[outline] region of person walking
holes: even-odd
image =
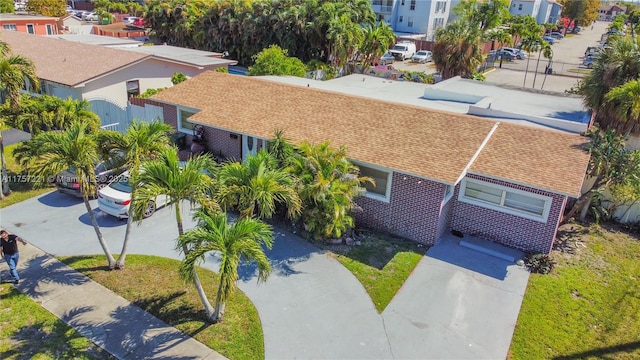
[[[23,245],[27,245],[27,242],[21,238],[15,235],[11,234],[11,235],[5,230],[0,230],[0,255],[4,258],[8,265],[10,270],[10,273],[13,278],[13,283],[18,284],[19,280],[19,276],[16,268],[18,263],[19,255],[18,246],[17,242],[21,242]]]

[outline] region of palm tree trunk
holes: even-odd
[[[214,323],[220,322],[223,320],[224,310],[224,302],[222,301],[223,285],[222,279],[223,275],[221,272],[218,290],[216,298],[216,304],[215,311],[213,314],[212,318],[211,318]]]
[[[193,278],[193,282],[199,297],[205,309],[207,319],[212,319],[214,314],[213,308],[208,299],[200,281],[197,273],[194,269]],[[178,228],[179,236],[183,235],[184,232],[180,206],[178,201],[175,203],[176,215],[176,219]],[[183,248],[183,252],[185,256],[190,252],[186,244]]]
[[[2,131],[0,131],[0,154],[1,168],[0,172],[1,180],[0,178],[1,183],[0,190],[0,200],[4,198],[4,194],[7,193],[8,195],[10,188],[9,190],[7,175],[6,165],[6,161],[4,151],[3,139],[2,135]]]
[[[130,237],[131,227],[133,216],[133,206],[129,206],[127,225],[125,231],[125,235],[123,245],[121,250],[120,255],[116,263],[115,268],[123,270],[125,267],[125,263],[126,257],[128,250],[128,244]],[[134,199],[134,195],[136,188],[135,186],[132,186],[131,199]]]
[[[527,66],[526,66],[524,78],[523,83],[523,87],[525,87],[527,75],[530,61],[530,53],[528,53],[527,60]]]
[[[542,49],[540,49],[539,52],[537,61],[536,65],[536,69],[534,73],[534,76],[532,88],[536,89],[535,88],[535,85],[538,71],[541,54]]]
[[[115,266],[116,261],[110,251],[107,244],[104,239],[92,209],[91,208],[87,195],[85,193],[84,199],[84,203],[92,225],[93,225],[95,231],[99,242],[107,258],[108,262],[108,266],[111,271]]]

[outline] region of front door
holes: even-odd
[[[242,138],[242,158],[244,162],[246,160],[248,156],[256,154],[258,145],[258,143],[257,145],[258,139],[254,137],[246,135],[243,135]]]

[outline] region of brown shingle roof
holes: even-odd
[[[273,82],[263,79],[238,76],[212,72],[204,72],[196,77],[161,92],[152,98],[161,101],[202,110],[190,118],[195,122],[264,138],[271,138],[277,128],[283,130],[286,137],[296,144],[305,140],[314,143],[330,141],[333,146],[346,145],[350,159],[378,165],[442,182],[452,184],[458,180],[497,122],[466,115],[450,113],[292,85]],[[571,146],[581,140],[580,136],[505,124],[500,124],[480,156],[483,160],[473,168],[480,173],[567,194],[579,194],[588,158]],[[522,170],[523,165],[517,163],[524,156],[529,172]],[[554,167],[558,164],[566,164],[565,173]],[[535,133],[535,141],[527,139],[529,132]],[[571,161],[558,159],[566,155]]]
[[[14,54],[19,54],[32,60],[36,67],[36,72],[39,78],[66,85],[75,86],[99,76],[103,75],[152,56],[128,51],[73,42],[47,37],[11,31],[1,31],[0,40],[7,42],[10,46]]]
[[[501,123],[470,168],[470,172],[507,180],[537,188],[545,189],[577,197],[580,195],[580,190],[586,171],[590,155],[582,149],[588,139],[578,135],[551,130],[527,127],[505,123]]]

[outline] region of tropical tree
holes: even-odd
[[[313,145],[306,142],[298,145],[295,156],[290,160],[291,171],[298,179],[298,191],[303,204],[303,210],[301,216],[304,228],[317,238],[339,237],[354,226],[355,222],[350,212],[358,208],[354,201],[355,198],[365,192],[363,185],[368,182],[373,183],[372,179],[359,176],[359,168],[351,163],[347,157],[346,148],[333,149],[328,142],[317,145]]]
[[[104,239],[89,201],[90,194],[95,194],[96,188],[96,180],[95,167],[100,159],[96,132],[91,130],[85,122],[74,122],[66,131],[51,131],[39,133],[30,140],[21,144],[14,153],[18,161],[32,178],[49,179],[62,171],[73,167],[81,192],[88,216],[97,236],[98,241],[107,258],[109,269],[113,269],[116,262],[110,251],[108,246]]]
[[[4,97],[5,101],[9,103],[9,107],[11,111],[18,110],[21,90],[29,85],[35,91],[39,91],[39,79],[36,74],[36,70],[32,61],[19,55],[13,55],[9,46],[6,42],[0,41],[0,88]],[[6,162],[2,137],[2,130],[5,118],[0,119],[0,156],[1,160],[0,169],[1,180],[0,195],[0,199],[4,199],[4,194],[9,193],[10,190],[8,185],[6,169]]]
[[[376,25],[370,25],[368,24],[363,27],[363,39],[359,49],[360,53],[364,55],[364,58],[362,62],[363,66],[363,73],[366,73],[373,59],[379,58],[388,50],[395,40],[395,35],[393,32],[392,28],[383,21],[379,21]]]
[[[270,139],[268,142],[267,152],[274,158],[276,164],[276,168],[280,169],[284,169],[287,165],[287,161],[293,156],[295,152],[295,148],[289,142],[284,135],[284,132],[281,130],[276,130],[274,134],[274,138]]]
[[[0,3],[0,13],[7,14],[14,13],[15,11],[15,2],[12,0],[1,0]]]
[[[29,13],[34,14],[46,16],[56,17],[60,17],[66,15],[66,1],[62,0],[30,0],[26,2],[26,9]]]
[[[246,75],[252,76],[269,75],[289,75],[303,77],[306,75],[306,68],[303,62],[296,58],[287,56],[287,50],[284,50],[277,45],[272,45],[255,56],[255,61],[254,65],[250,66]]]
[[[464,78],[468,78],[475,72],[477,68],[482,62],[482,55],[480,45],[482,34],[480,29],[464,21],[457,21],[437,30],[433,53],[433,60],[443,79],[447,79],[456,76],[460,76]]]
[[[621,133],[625,134],[629,133],[632,128],[637,127],[640,123],[640,80],[632,80],[610,90],[605,96],[605,101],[608,107],[614,109],[616,116],[620,119]]]
[[[602,131],[595,126],[585,134],[592,139],[585,150],[591,155],[586,174],[592,178],[592,185],[588,190],[584,192],[565,216],[562,222],[565,222],[580,211],[580,221],[584,221],[593,199],[597,194],[601,194],[605,191],[627,183],[632,179],[640,178],[640,150],[629,151],[625,146],[626,137],[618,134],[613,130]]]
[[[570,23],[574,23],[573,32],[577,32],[577,25],[588,25],[599,17],[597,12],[601,5],[601,0],[560,0],[557,2],[563,6],[562,12],[563,16],[569,17]]]
[[[278,204],[287,207],[287,216],[293,217],[299,214],[301,210],[301,204],[300,199],[296,191],[294,178],[286,171],[278,169],[276,160],[264,149],[253,155],[248,157],[245,162],[231,162],[224,165],[217,174],[218,187],[217,200],[223,209],[232,208],[238,209],[242,218],[252,218],[256,212],[260,219],[271,218],[276,211]]]
[[[503,23],[510,17],[509,10],[510,0],[489,0],[485,1],[471,0],[459,2],[457,6],[453,9],[456,15],[460,17],[460,20],[464,21],[472,26],[477,27],[483,32],[496,28]]]
[[[117,151],[123,153],[125,158],[124,165],[129,171],[131,178],[137,178],[141,169],[141,164],[145,161],[154,159],[158,153],[169,146],[169,140],[167,133],[173,129],[162,121],[140,122],[134,120],[129,126],[124,134],[114,131],[104,131],[100,133],[99,142],[106,151]],[[120,255],[116,263],[115,269],[124,269],[132,225],[135,217],[134,210],[135,206],[130,206],[124,240]],[[134,202],[136,197],[137,183],[132,181],[131,186],[131,196]]]
[[[156,159],[145,161],[140,165],[145,171],[139,171],[130,178],[131,183],[135,185],[137,189],[132,200],[134,218],[140,219],[150,203],[157,205],[156,200],[163,201],[166,205],[174,208],[179,237],[183,235],[184,231],[181,205],[182,201],[189,201],[193,207],[196,204],[214,209],[219,207],[208,195],[212,190],[214,183],[208,172],[213,168],[213,161],[209,156],[203,155],[191,158],[184,163],[179,160],[177,148],[173,147],[167,147],[159,151]],[[197,292],[208,314],[214,311],[208,300],[197,275],[194,273],[192,279]],[[182,246],[182,252],[187,256],[190,250],[188,246]]]
[[[640,76],[640,49],[636,39],[628,37],[622,37],[610,43],[610,47],[604,50],[596,62],[591,73],[586,76],[580,87],[580,93],[584,95],[584,103],[595,112],[595,120],[602,130],[613,129],[622,134],[630,134],[634,135],[640,133],[640,123],[631,119],[621,116],[618,106],[618,102],[607,100],[606,95],[613,89],[631,81],[637,80]]]
[[[353,21],[350,15],[346,13],[335,18],[330,21],[328,31],[326,35],[328,40],[330,52],[330,56],[334,61],[334,65],[343,70],[343,74],[349,74],[354,69],[350,67],[351,60],[355,60],[358,49],[362,43],[364,38],[364,33],[360,24]]]
[[[178,242],[178,247],[182,249],[190,249],[185,258],[180,268],[180,273],[186,280],[193,280],[196,275],[196,267],[198,263],[204,261],[205,255],[210,252],[215,251],[220,258],[219,283],[217,291],[214,311],[206,310],[207,319],[215,323],[222,321],[225,305],[236,286],[238,278],[238,269],[241,259],[250,262],[256,261],[258,272],[257,282],[266,281],[271,271],[269,261],[262,248],[263,243],[270,250],[273,243],[271,227],[257,219],[247,218],[241,218],[230,224],[226,213],[214,211],[208,208],[199,208],[193,218],[197,220],[197,227],[180,236]]]

